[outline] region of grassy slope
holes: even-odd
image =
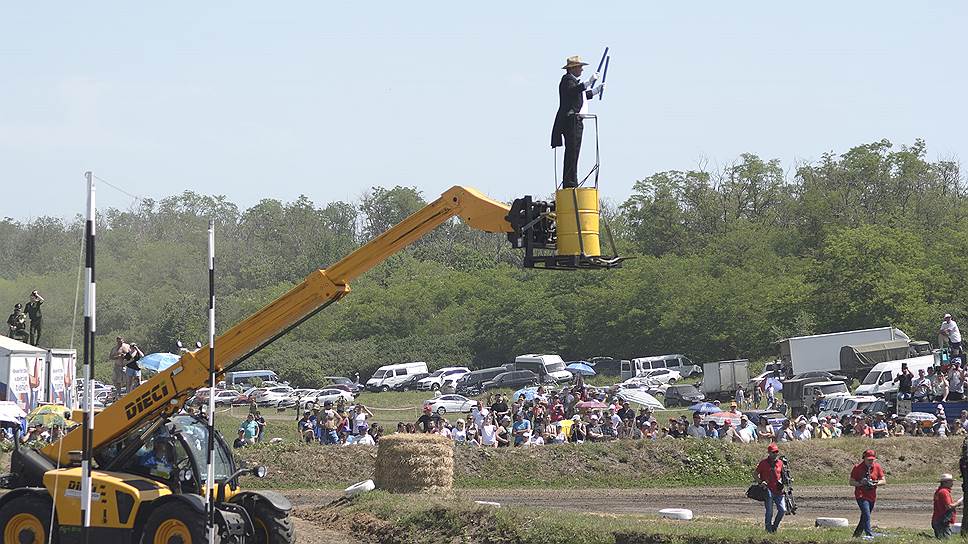
[[[384,544],[455,542],[474,542],[536,544],[682,544],[735,543],[756,544],[777,541],[764,534],[758,523],[732,521],[728,524],[716,519],[698,519],[687,523],[670,521],[642,516],[606,516],[590,514],[563,513],[550,510],[510,509],[479,506],[467,501],[421,496],[417,501],[411,496],[373,492],[360,497],[352,504],[336,512],[331,509],[303,509],[297,515],[351,531],[362,540]],[[784,528],[779,535],[784,542],[821,543],[853,542],[850,532],[853,528],[832,529]],[[931,542],[914,531],[895,534],[901,542]]]
[[[461,447],[455,449],[455,485],[459,487],[519,488],[524,487],[568,488],[597,487],[669,487],[687,484],[718,485],[747,485],[752,468],[764,454],[763,445],[738,445],[710,442],[664,440],[659,442],[625,441],[600,444],[568,445],[521,449],[487,449]],[[790,460],[797,485],[840,484],[845,482],[850,468],[866,447],[876,447],[890,482],[931,482],[939,470],[956,471],[960,442],[956,439],[898,438],[873,442],[853,439],[783,445],[782,451]],[[241,457],[252,462],[267,464],[270,478],[259,485],[271,487],[339,488],[371,477],[376,453],[373,447],[326,447],[288,443],[260,446],[239,452]]]

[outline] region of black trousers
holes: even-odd
[[[42,325],[42,318],[37,318],[39,319],[30,320],[29,334],[30,336],[29,343],[35,346],[39,345],[41,335]]]
[[[577,174],[578,172],[578,162],[581,145],[583,130],[583,120],[576,115],[570,115],[564,124],[564,142],[563,179],[562,186],[565,188],[573,188],[578,186]]]

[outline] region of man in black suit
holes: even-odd
[[[550,145],[554,148],[561,146],[563,138],[565,150],[563,165],[562,188],[572,188],[578,185],[577,178],[578,160],[583,130],[583,121],[579,114],[586,98],[590,99],[603,91],[604,84],[594,86],[600,75],[595,73],[588,82],[582,83],[579,79],[587,63],[582,62],[579,56],[568,57],[564,68],[566,72],[561,79],[559,86],[559,106],[554,123]]]

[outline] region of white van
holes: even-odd
[[[883,396],[889,393],[894,393],[898,391],[899,384],[893,381],[901,372],[901,365],[905,362],[916,379],[918,371],[922,369],[926,370],[934,365],[935,359],[933,354],[923,356],[893,361],[889,361],[876,364],[869,372],[861,384],[855,391],[855,395],[868,395]]]
[[[544,380],[544,376],[548,376],[557,382],[564,382],[569,381],[572,377],[572,373],[565,369],[565,364],[562,358],[558,355],[536,354],[526,354],[515,357],[514,370],[530,370]]]
[[[428,373],[428,368],[426,362],[414,362],[410,363],[405,363],[380,366],[364,386],[367,390],[376,392],[380,391],[384,392],[389,391],[392,386],[397,384],[406,379],[408,375],[420,373]]]
[[[253,370],[251,371],[238,371],[225,373],[224,380],[227,387],[237,386],[245,387],[255,385],[256,380],[260,383],[271,382],[275,383],[279,381],[277,374],[270,370]]]
[[[621,365],[621,376],[623,380],[641,376],[646,372],[650,370],[667,368],[678,371],[684,377],[688,377],[702,373],[702,368],[697,365],[684,355],[680,354],[665,355],[648,357],[636,358],[629,361],[622,361]]]

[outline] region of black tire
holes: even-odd
[[[199,542],[207,542],[208,534],[205,515],[197,512],[186,504],[179,502],[171,502],[157,507],[149,516],[144,529],[141,540],[141,544],[189,544]],[[216,533],[216,542],[220,541]]]
[[[432,391],[436,391],[440,389],[441,387],[441,386],[435,383],[431,385],[431,389]]]
[[[447,412],[445,407],[441,406],[439,408],[438,406],[437,413],[439,415],[443,415]]]
[[[257,544],[291,544],[296,542],[293,522],[288,512],[279,512],[263,501],[258,499],[249,513],[255,527],[253,542]]]
[[[390,391],[390,387],[386,385],[385,385],[380,388],[380,390],[383,392],[388,392]]]
[[[51,500],[32,494],[18,498],[7,503],[0,511],[0,529],[3,542],[28,542],[32,544],[46,544],[50,529]],[[52,542],[59,542],[56,533]],[[42,534],[37,534],[36,528],[43,530]]]
[[[674,378],[670,378],[668,382],[669,385],[675,384],[677,380]]]

